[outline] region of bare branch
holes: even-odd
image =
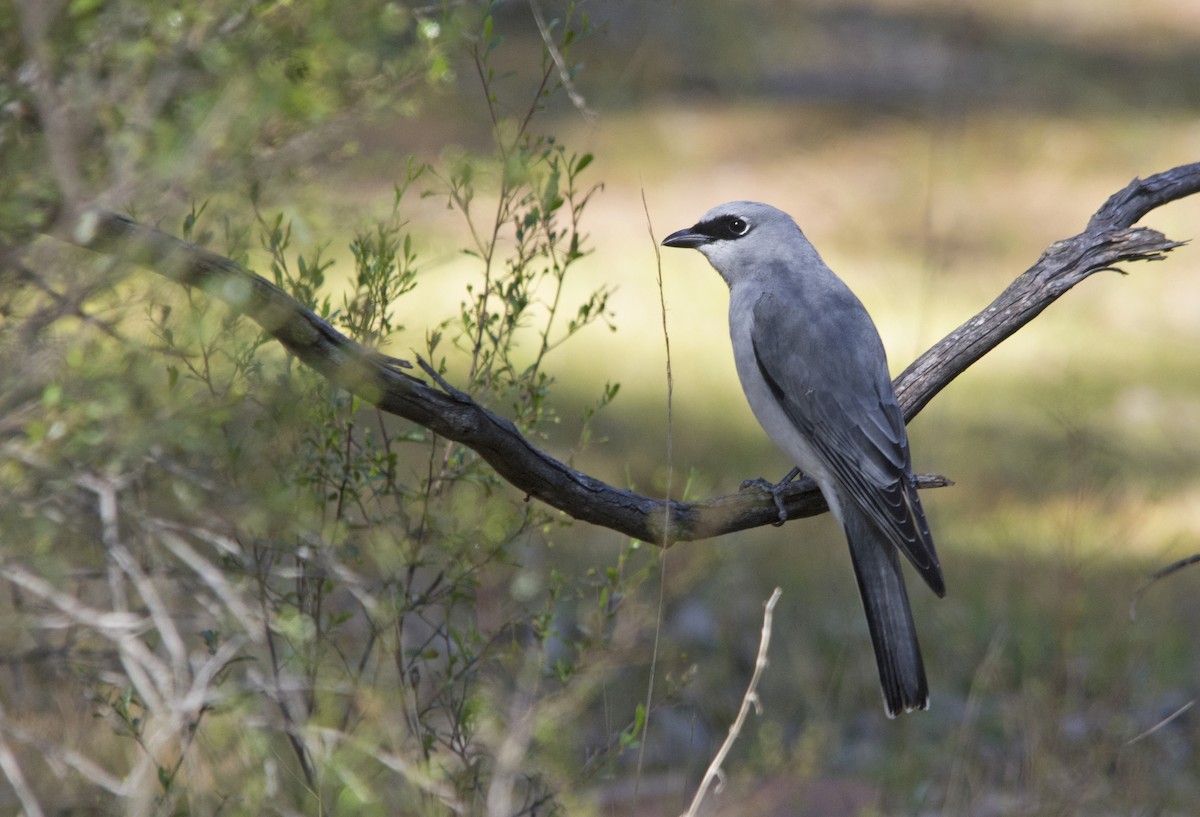
[[[693,817],[697,814],[710,786],[723,775],[722,766],[725,758],[738,737],[751,708],[761,715],[761,704],[757,695],[757,687],[763,672],[767,665],[767,656],[771,633],[774,608],[782,593],[781,588],[776,588],[765,604],[759,647],[753,673],[746,690],[737,716],[730,727],[726,738],[708,767],[688,809],[681,817]]]
[[[42,817],[45,813],[42,809],[39,801],[26,779],[15,754],[5,739],[3,725],[7,719],[2,705],[0,705],[0,770],[8,780],[12,789],[23,809],[26,817]]]
[[[589,108],[584,97],[576,88],[572,79],[570,69],[566,64],[561,52],[554,40],[552,33],[544,18],[542,11],[536,0],[529,0],[533,17],[543,40],[544,46],[552,59],[559,73],[560,82],[572,103],[582,115],[586,121],[593,122],[597,118],[595,112]]]
[[[1005,289],[988,307],[944,338],[903,371],[894,384],[907,422],[911,420],[948,383],[1030,321],[1071,288],[1096,272],[1113,269],[1121,262],[1162,260],[1167,253],[1184,243],[1170,240],[1156,230],[1132,227],[1142,217],[1156,207],[1200,191],[1200,163],[1192,163],[1144,179],[1136,179],[1111,197],[1093,217],[1084,233],[1052,244],[1035,264]]]
[[[485,408],[457,389],[441,388],[399,371],[394,362],[353,342],[274,285],[224,257],[113,213],[85,214],[62,239],[96,251],[118,255],[184,285],[202,288],[260,324],[292,353],[327,378],[383,410],[409,420],[474,450],[514,487],[571,516],[655,544],[706,538],[776,522],[778,513],[770,496],[763,491],[747,491],[698,502],[669,502],[643,496],[607,484],[571,468],[535,447],[512,423]],[[1105,202],[1083,233],[1051,245],[1034,266],[1017,278],[993,303],[923,354],[894,381],[906,419],[911,420],[943,387],[1086,277],[1124,262],[1160,260],[1180,244],[1151,229],[1132,226],[1153,208],[1200,191],[1200,162],[1132,182]],[[788,518],[813,516],[827,509],[811,480],[792,483],[782,495]],[[920,488],[950,484],[942,477],[918,477]]]
[[[1193,698],[1170,714],[1148,729],[1125,742],[1126,747],[1130,746],[1154,734],[1168,725],[1184,714],[1195,706],[1197,700]]]
[[[91,783],[119,797],[126,797],[131,793],[132,787],[128,778],[123,780],[106,771],[103,767],[80,752],[62,747],[13,721],[8,717],[7,713],[0,709],[0,733],[11,735],[17,741],[36,750],[39,755],[50,764],[73,769]]]
[[[1129,615],[1131,622],[1137,619],[1137,608],[1143,594],[1159,581],[1175,573],[1195,564],[1200,564],[1200,552],[1179,560],[1156,571],[1141,585],[1135,589],[1130,602]]]

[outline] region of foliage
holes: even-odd
[[[451,79],[449,47],[461,19],[434,6],[418,9],[385,0],[366,0],[350,15],[328,0],[300,3],[278,0],[196,0],[182,5],[140,1],[45,3],[23,0],[0,9],[0,164],[23,170],[0,218],[0,236],[29,227],[29,220],[54,214],[43,205],[86,206],[96,200],[111,206],[146,208],[179,189],[202,198],[235,185],[244,189],[329,153],[354,149],[349,129],[381,114],[415,112],[424,90]],[[29,173],[32,168],[49,168],[50,173]]]
[[[540,558],[564,522],[505,488],[471,451],[381,415],[293,362],[256,330],[201,293],[175,291],[117,265],[44,245],[28,247],[6,299],[3,495],[6,644],[23,683],[0,698],[0,745],[36,749],[62,781],[58,793],[40,793],[47,809],[87,803],[105,813],[552,813],[582,779],[553,723],[589,702],[621,653],[619,600],[646,575],[625,549],[607,569],[567,575]],[[603,286],[574,304],[564,297],[564,281],[588,251],[582,220],[596,187],[583,180],[591,160],[532,130],[538,112],[563,81],[549,52],[530,102],[511,114],[498,98],[492,60],[500,41],[488,7],[436,17],[385,2],[348,16],[328,4],[199,2],[181,10],[132,2],[70,4],[52,21],[24,8],[25,43],[56,78],[57,103],[103,138],[72,146],[75,170],[30,186],[72,205],[97,197],[152,202],[154,188],[235,180],[250,192],[243,216],[195,204],[182,216],[182,236],[244,261],[260,258],[276,283],[362,344],[382,347],[398,330],[406,294],[421,283],[422,264],[405,216],[422,196],[445,201],[465,219],[478,272],[458,310],[430,329],[425,352],[435,362],[448,341],[469,359],[466,388],[535,435],[554,419],[548,359],[557,347],[609,314]],[[457,155],[443,165],[408,164],[388,217],[362,228],[349,244],[354,270],[342,287],[326,243],[300,247],[289,220],[268,206],[260,163],[277,161],[286,144],[339,117],[408,104],[394,86],[450,72],[441,26],[477,32],[467,42],[495,131],[492,155]],[[52,152],[53,128],[21,145],[10,120],[3,147],[23,162]],[[568,9],[547,46],[565,56],[587,25]],[[46,713],[57,688],[74,697],[61,723],[16,712]],[[49,103],[9,73],[2,91],[37,108]],[[38,760],[21,751],[23,774],[45,776]],[[21,791],[22,805],[32,812],[39,796]],[[625,746],[616,733],[600,745]]]

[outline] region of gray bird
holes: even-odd
[[[928,687],[898,555],[902,551],[933,591],[944,597],[944,579],[916,488],[903,418],[892,386],[881,339],[862,303],[827,266],[790,216],[767,204],[734,201],[709,210],[695,226],[670,234],[663,246],[699,249],[730,287],[730,328],[737,371],[752,410],[769,437],[818,487],[845,532],[874,648],[887,715],[928,708]],[[795,472],[772,489],[776,493]]]

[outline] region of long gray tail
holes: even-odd
[[[849,542],[852,559],[875,653],[886,710],[890,718],[899,713],[928,708],[928,687],[903,577],[897,548],[878,531],[868,518],[849,503],[845,503],[843,525]]]

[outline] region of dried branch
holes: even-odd
[[[761,715],[761,704],[757,694],[757,687],[763,672],[767,665],[767,656],[772,628],[773,610],[782,593],[781,588],[776,588],[765,604],[759,647],[753,673],[742,701],[738,714],[730,727],[726,738],[708,767],[689,807],[682,817],[695,817],[712,783],[721,779],[723,775],[722,766],[725,758],[738,737],[751,708]]]
[[[1129,609],[1129,615],[1131,622],[1137,619],[1137,608],[1143,594],[1159,581],[1171,575],[1195,564],[1200,564],[1200,552],[1174,562],[1156,571],[1141,585],[1133,591]]]
[[[6,740],[3,725],[7,718],[2,705],[0,705],[0,770],[8,781],[23,809],[26,817],[41,817],[45,814],[36,795],[25,777],[15,753]]]
[[[59,237],[97,252],[117,255],[187,286],[199,287],[256,321],[298,358],[335,383],[385,411],[407,419],[474,450],[514,487],[573,517],[655,544],[706,538],[776,522],[776,505],[764,491],[748,491],[697,502],[669,502],[617,488],[573,469],[535,447],[512,424],[446,384],[431,384],[397,370],[396,363],[353,342],[271,283],[222,256],[110,212],[93,212],[77,220],[71,231]],[[1154,208],[1200,191],[1200,162],[1134,181],[1111,197],[1092,218],[1085,232],[1051,245],[1033,267],[1017,278],[995,301],[917,359],[894,381],[899,401],[909,421],[952,380],[1086,277],[1124,262],[1160,260],[1180,244],[1153,230],[1132,225]],[[811,480],[791,484],[783,496],[788,518],[810,517],[827,509]],[[949,484],[941,477],[919,477],[921,488]]]

